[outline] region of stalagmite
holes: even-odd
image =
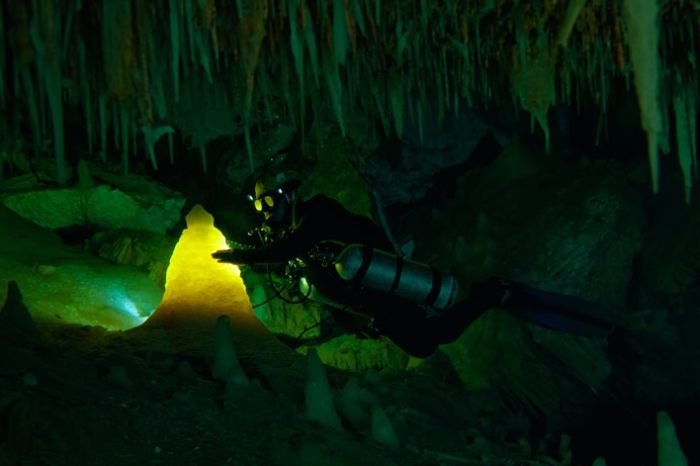
[[[393,448],[397,448],[400,446],[400,442],[391,422],[380,404],[375,404],[372,408],[371,420],[372,428],[372,437],[378,442]]]
[[[338,406],[340,412],[343,417],[351,426],[357,430],[361,430],[369,424],[369,414],[363,409],[362,402],[361,388],[357,376],[351,376],[346,383],[343,389]]]
[[[658,466],[687,466],[688,462],[686,457],[681,449],[680,445],[673,422],[669,415],[666,411],[660,411],[657,415],[657,433],[658,445],[657,449],[658,457]]]
[[[324,366],[314,348],[310,348],[307,355],[307,374],[305,390],[305,417],[310,420],[316,421],[322,424],[337,430],[342,430],[341,422],[335,409],[333,393],[328,380]]]
[[[214,353],[212,363],[212,374],[215,379],[220,380],[239,386],[248,386],[249,380],[238,360],[234,344],[230,318],[226,315],[222,315],[217,319],[215,327],[215,338]]]

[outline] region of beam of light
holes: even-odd
[[[114,291],[112,295],[114,307],[125,313],[138,324],[143,323],[153,311],[153,309],[147,310],[139,309],[138,305],[124,292],[120,290],[121,291]]]

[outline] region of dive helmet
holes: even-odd
[[[247,197],[252,203],[257,212],[267,213],[271,213],[277,210],[283,205],[293,205],[297,199],[297,190],[301,183],[293,174],[285,172],[260,176],[256,180],[253,194],[248,194]]]

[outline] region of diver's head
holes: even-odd
[[[266,222],[276,224],[293,223],[294,209],[298,198],[297,189],[300,184],[299,180],[286,173],[280,173],[272,175],[260,176],[256,181],[253,195],[248,196],[256,211],[263,214]]]

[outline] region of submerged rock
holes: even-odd
[[[180,220],[185,200],[181,195],[144,179],[137,181],[138,175],[131,175],[128,182],[120,179],[113,175],[106,175],[101,178],[109,178],[109,182],[87,186],[55,189],[46,189],[26,175],[6,182],[6,192],[0,199],[6,206],[21,216],[43,227],[54,229],[77,225],[87,225],[107,229],[120,229],[127,228],[163,234],[177,224]]]

